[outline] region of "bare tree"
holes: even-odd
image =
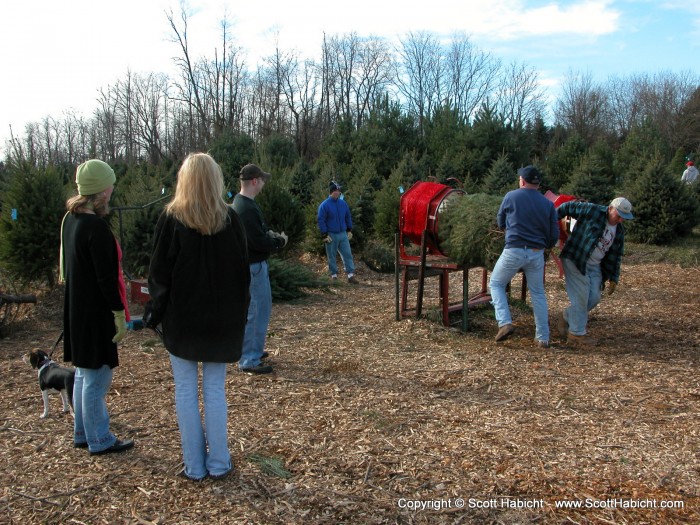
[[[620,138],[627,136],[632,128],[636,125],[640,123],[641,107],[634,88],[634,77],[630,78],[622,78],[615,76],[609,77],[605,87],[610,103],[609,107],[611,120],[611,125],[614,132]]]
[[[422,131],[426,121],[430,119],[433,111],[442,101],[440,100],[442,68],[441,59],[442,50],[440,44],[434,36],[426,32],[411,33],[402,39],[398,52],[400,59],[396,76],[399,92],[402,96],[408,113],[416,116],[419,127]]]
[[[281,99],[289,114],[291,128],[298,154],[303,157],[307,154],[311,137],[311,126],[313,115],[318,105],[316,98],[319,79],[317,74],[318,68],[313,61],[307,60],[300,64],[296,52],[285,55],[284,59],[277,69]]]
[[[95,110],[94,115],[95,120],[98,126],[98,132],[91,138],[92,143],[90,150],[97,154],[102,159],[108,162],[116,160],[119,156],[120,151],[118,143],[119,131],[119,120],[118,116],[119,108],[118,93],[112,88],[101,89],[98,99],[99,107]]]
[[[534,68],[513,61],[503,72],[496,99],[496,106],[507,124],[511,124],[515,128],[522,128],[529,123],[534,123],[535,119],[543,114],[545,110],[545,95],[539,84],[537,74]]]
[[[392,79],[392,72],[394,68],[393,62],[388,45],[383,39],[376,37],[370,37],[361,41],[359,53],[359,61],[353,84],[354,93],[355,123],[357,130],[361,127],[366,117],[368,117],[374,105],[386,91]]]
[[[555,110],[555,115],[557,123],[581,136],[588,145],[592,145],[600,138],[604,137],[609,132],[609,104],[607,93],[601,86],[594,83],[591,73],[575,73],[570,70],[562,87],[562,94],[557,103]]]
[[[640,103],[642,115],[653,122],[672,150],[679,148],[683,141],[681,137],[683,133],[679,126],[679,121],[681,113],[697,88],[698,84],[698,78],[689,72],[677,74],[669,72],[661,72],[652,76],[646,75],[638,76],[635,85],[636,96]]]
[[[610,110],[615,131],[620,138],[626,136],[633,127],[641,125],[646,122],[651,123],[656,128],[672,150],[676,149],[686,143],[687,136],[681,115],[687,115],[687,106],[698,86],[698,76],[690,72],[677,73],[661,72],[654,75],[644,73],[632,75],[624,78],[610,77],[605,87],[610,103]]]
[[[211,120],[206,110],[202,74],[190,54],[188,35],[188,16],[184,4],[181,4],[180,18],[181,26],[177,24],[172,10],[165,13],[173,33],[173,42],[179,45],[182,55],[174,59],[181,75],[182,83],[174,83],[180,95],[175,99],[185,104],[189,109],[189,122],[192,126],[192,146],[205,147],[211,136]]]
[[[501,66],[500,61],[472,45],[468,37],[463,34],[454,34],[446,52],[444,63],[444,83],[446,87],[445,93],[446,101],[464,117],[471,120],[476,110],[481,106],[496,87]]]

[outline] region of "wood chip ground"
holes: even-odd
[[[426,281],[425,318],[395,321],[395,278],[359,269],[360,287],[343,283],[294,303],[274,305],[267,346],[275,374],[251,377],[231,367],[228,376],[229,438],[236,474],[223,481],[190,482],[176,475],[181,468],[179,435],[174,414],[173,385],[167,352],[150,331],[131,332],[120,349],[121,366],[116,369],[108,402],[115,434],[136,439],[136,448],[120,455],[92,457],[72,446],[72,416],[62,413],[59,397],[52,395],[50,417],[41,420],[42,403],[35,372],[25,360],[31,348],[51,349],[61,327],[61,289],[39,292],[39,303],[27,306],[0,343],[0,363],[3,392],[0,396],[0,524],[200,524],[223,523],[278,524],[564,524],[700,524],[700,285],[700,271],[667,264],[625,264],[616,294],[605,298],[591,316],[590,332],[601,341],[595,349],[577,349],[559,340],[552,322],[552,347],[543,351],[533,345],[534,325],[530,307],[513,300],[515,335],[504,343],[495,344],[496,326],[491,306],[470,312],[470,332],[444,327],[437,321],[437,280]],[[564,286],[553,263],[548,265],[547,286],[551,318],[567,303]],[[323,274],[323,261],[307,258],[304,262]],[[453,297],[459,297],[458,274],[453,274]],[[469,278],[475,288],[479,284],[478,273]]]

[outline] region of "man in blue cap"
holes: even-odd
[[[597,341],[588,335],[586,330],[588,314],[600,301],[604,283],[608,281],[608,296],[613,293],[619,280],[621,263],[624,246],[624,233],[623,222],[634,218],[632,214],[632,204],[625,198],[619,197],[612,200],[608,207],[587,202],[571,201],[562,204],[557,210],[559,218],[570,217],[576,220],[576,224],[561,253],[560,257],[563,264],[570,306],[560,313],[557,318],[557,328],[560,336],[569,343],[595,347]]]
[[[504,340],[514,332],[506,291],[507,286],[518,271],[522,270],[526,278],[532,304],[536,327],[535,340],[538,347],[546,349],[549,345],[548,305],[544,289],[544,249],[550,249],[556,244],[559,234],[557,214],[552,202],[545,198],[539,191],[542,175],[535,166],[526,166],[518,170],[519,188],[507,193],[502,202],[497,215],[498,228],[505,231],[505,247],[492,272],[490,281],[491,295],[499,328],[496,338],[497,342]]]

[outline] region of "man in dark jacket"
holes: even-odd
[[[317,216],[318,225],[325,244],[330,275],[333,280],[337,279],[338,270],[337,265],[337,254],[340,253],[348,280],[349,284],[360,284],[354,275],[355,268],[350,245],[350,241],[352,237],[352,219],[349,207],[341,197],[341,187],[336,181],[331,181],[329,185],[329,196],[319,205]]]
[[[525,276],[530,294],[536,326],[535,341],[538,347],[545,348],[549,347],[549,335],[548,308],[544,285],[544,251],[554,246],[558,240],[559,230],[556,211],[552,202],[545,198],[538,190],[542,177],[540,172],[535,166],[526,166],[518,170],[519,188],[507,193],[502,202],[497,216],[498,227],[505,230],[505,247],[492,272],[490,282],[491,292],[496,318],[499,328],[496,338],[497,342],[507,339],[514,331],[506,292],[506,288],[518,271],[522,270]]]
[[[624,246],[624,234],[623,221],[633,219],[632,206],[629,200],[618,196],[607,207],[591,203],[574,201],[563,203],[557,210],[559,218],[570,217],[576,220],[575,226],[561,253],[561,259],[564,267],[567,294],[571,304],[557,317],[557,328],[561,337],[566,337],[568,342],[592,346],[596,345],[597,341],[588,335],[586,329],[588,314],[600,301],[603,284],[608,281],[608,295],[613,293],[619,280],[621,262]]]
[[[240,175],[241,191],[235,196],[232,207],[242,221],[246,234],[250,268],[250,300],[242,356],[239,362],[239,370],[256,374],[272,373],[272,366],[262,364],[267,330],[271,314],[272,298],[267,260],[271,253],[281,250],[287,243],[288,237],[284,232],[278,233],[271,231],[265,223],[262,212],[255,199],[271,176],[255,164],[248,164],[241,169]]]

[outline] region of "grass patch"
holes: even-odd
[[[623,261],[628,264],[671,263],[677,264],[684,268],[696,267],[700,266],[700,226],[695,228],[689,236],[676,239],[674,242],[667,245],[655,245],[644,243],[634,243],[627,241],[625,243],[625,255]]]
[[[247,459],[259,466],[262,472],[268,475],[275,476],[285,479],[291,478],[292,474],[284,466],[283,462],[280,458],[274,457],[268,457],[261,454],[250,454]]]

